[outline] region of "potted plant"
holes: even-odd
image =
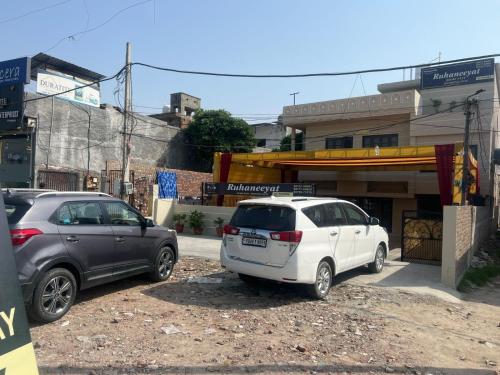
[[[192,229],[194,234],[199,235],[201,235],[203,231],[203,220],[204,214],[197,210],[193,210],[189,215],[188,219],[189,225]]]
[[[218,218],[214,220],[214,222],[216,225],[216,232],[218,237],[222,237],[223,235],[223,225],[224,221],[223,218],[219,217]]]
[[[175,229],[177,233],[183,233],[184,227],[184,222],[186,218],[186,214],[184,213],[182,214],[175,214],[173,215],[173,219],[175,222]]]

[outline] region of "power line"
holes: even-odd
[[[48,49],[43,52],[48,52],[56,47],[66,40],[73,40],[80,35],[89,33],[94,31],[104,26],[110,22],[119,15],[124,12],[130,9],[149,2],[154,0],[142,0],[144,1],[137,2],[119,10],[110,17],[105,21],[91,28],[87,28],[84,30],[69,35],[62,38]]]
[[[312,73],[294,74],[250,74],[228,73],[223,73],[199,71],[194,71],[157,66],[145,63],[137,62],[131,64],[158,70],[175,73],[224,77],[243,78],[298,78],[313,77],[336,76],[340,76],[391,71],[398,70],[431,66],[462,62],[472,60],[499,57],[500,54],[492,54],[465,58],[429,63],[401,66],[386,68],[380,68],[360,70],[355,71],[337,72]]]
[[[65,0],[54,4],[32,10],[20,15],[9,18],[8,19],[0,20],[0,24],[2,24],[17,20],[42,11],[54,8],[63,4],[71,2],[73,0]]]

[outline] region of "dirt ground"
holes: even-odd
[[[217,262],[198,258],[182,258],[171,279],[165,283],[152,284],[144,276],[81,292],[77,303],[63,319],[52,324],[33,326],[31,331],[41,374],[191,374],[195,373],[344,374],[461,374],[465,375],[500,374],[500,279],[467,295],[467,300],[459,304],[452,304],[430,297],[376,287],[349,285],[349,279],[335,282],[327,301],[310,301],[300,287],[269,282],[249,286],[240,281],[237,276],[223,271]]]

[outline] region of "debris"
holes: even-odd
[[[306,348],[302,345],[301,346],[300,344],[296,346],[295,349],[302,353],[306,352]]]
[[[195,277],[193,276],[194,277],[189,277],[187,281],[189,283],[208,284],[218,284],[222,283],[223,279],[221,278],[200,277]]]
[[[165,327],[161,327],[161,331],[166,334],[169,335],[174,334],[178,334],[183,333],[182,331],[173,325],[172,324],[170,325]]]
[[[69,325],[70,323],[67,319],[65,322],[64,320],[61,324],[61,327],[65,327]]]

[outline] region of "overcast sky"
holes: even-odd
[[[262,74],[282,74],[343,71],[421,63],[436,59],[440,51],[444,60],[500,52],[499,38],[500,32],[500,1],[409,1],[259,0],[184,0],[180,1],[156,0],[49,0],[2,1],[0,16],[1,43],[0,60],[32,55],[44,51],[49,54],[105,75],[112,75],[123,66],[125,58],[125,43],[132,42],[132,60],[173,68],[219,72]],[[222,78],[175,74],[133,67],[133,100],[137,111],[156,112],[161,111],[138,106],[159,107],[169,103],[169,93],[181,91],[200,97],[204,108],[220,108],[252,118],[268,119],[281,112],[283,106],[292,103],[291,92],[298,91],[297,103],[312,102],[375,93],[377,83],[402,80],[403,72],[329,78],[267,79]],[[117,103],[113,93],[116,82],[102,85],[102,102]],[[52,8],[24,15],[29,12],[55,4]],[[105,26],[91,30],[114,16]],[[141,3],[118,14],[121,9]]]

